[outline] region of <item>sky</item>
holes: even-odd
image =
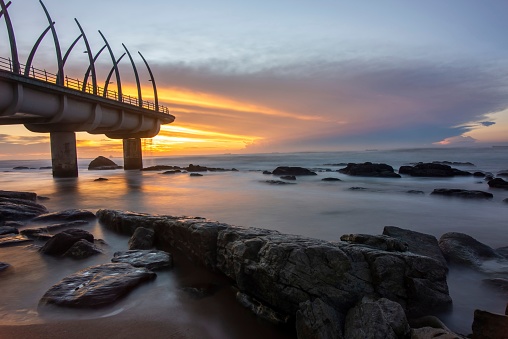
[[[428,147],[451,147],[508,145],[508,20],[504,17],[508,10],[508,1],[446,0],[409,1],[403,0],[365,1],[313,0],[264,0],[244,2],[229,0],[146,0],[142,2],[127,0],[76,1],[44,0],[45,5],[53,18],[63,52],[80,33],[73,19],[78,18],[95,52],[103,46],[98,30],[104,33],[117,56],[123,53],[122,42],[128,47],[134,57],[142,78],[144,99],[153,98],[148,75],[136,53],[141,50],[154,72],[161,103],[169,107],[176,119],[174,123],[163,126],[157,137],[143,140],[144,154],[157,155],[331,151]],[[21,61],[25,60],[38,36],[47,26],[47,20],[38,0],[13,0],[9,10],[14,27]],[[20,126],[0,126],[0,159],[46,157],[49,153],[49,135],[32,133]],[[78,137],[78,157],[94,157],[98,155],[121,155],[121,141],[79,132]],[[49,33],[41,45],[32,64],[38,68],[57,71],[53,41]],[[82,79],[88,65],[81,41],[70,55],[65,71],[67,75]],[[120,65],[124,93],[135,95],[134,75],[127,58]],[[0,18],[0,56],[9,57],[8,39],[4,22]],[[104,53],[97,61],[100,79],[104,81],[112,60]]]

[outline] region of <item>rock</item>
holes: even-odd
[[[498,173],[497,176],[502,177],[508,177],[508,171],[502,171]]]
[[[88,220],[93,220],[97,218],[94,213],[90,211],[81,209],[69,209],[67,210],[61,211],[43,214],[36,217],[31,221],[39,222],[56,221],[62,220],[63,221]]]
[[[143,267],[152,270],[158,270],[172,267],[173,263],[171,254],[163,251],[157,250],[128,250],[130,251],[118,252],[114,253],[114,258],[111,259],[112,262],[117,263],[127,263],[135,267]]]
[[[1,236],[0,237],[0,247],[4,247],[21,244],[28,242],[31,242],[32,240],[22,235],[3,235]]]
[[[434,316],[430,315],[431,316],[424,316],[419,318],[411,319],[409,321],[410,326],[415,329],[420,328],[429,328],[440,329],[444,330],[448,332],[451,332],[442,321],[438,318]]]
[[[293,175],[287,175],[285,176],[281,176],[280,178],[284,180],[296,180],[296,177]]]
[[[488,182],[489,187],[493,188],[508,189],[508,182],[501,178],[495,178],[489,181]]]
[[[282,185],[291,184],[295,184],[297,183],[293,183],[279,180],[265,180],[267,181],[263,181],[265,182],[272,185]]]
[[[86,231],[78,229],[70,229],[61,232],[55,235],[50,239],[46,243],[40,250],[41,253],[51,255],[62,255],[67,251],[78,241],[82,239],[86,240],[93,243],[94,239],[92,234]]]
[[[475,177],[482,177],[482,178],[486,176],[485,173],[477,171],[478,172],[474,172],[473,175]]]
[[[408,338],[411,331],[404,312],[403,308],[397,303],[384,298],[375,301],[364,298],[361,302],[354,307],[347,313],[345,325],[345,333],[344,337],[350,339],[391,339]]]
[[[190,286],[182,287],[181,290],[187,294],[189,296],[194,299],[202,299],[213,295],[220,289],[220,285],[210,283],[206,284],[199,284]]]
[[[129,246],[129,250],[141,249],[142,250],[147,249],[151,249],[154,245],[155,237],[154,239],[155,232],[151,229],[142,227],[138,227],[134,232],[130,239],[128,244]]]
[[[267,175],[271,175],[272,173],[272,172],[264,170],[262,173],[262,174]]]
[[[481,310],[475,310],[474,315],[474,321],[472,327],[473,332],[472,339],[502,339],[507,338],[508,332],[508,316],[496,314]]]
[[[19,230],[15,227],[9,226],[0,226],[0,235],[15,234],[19,234]]]
[[[93,308],[107,305],[112,303],[122,297],[143,282],[154,279],[156,274],[144,268],[134,267],[131,265],[123,263],[110,263],[87,268],[67,277],[63,279],[48,290],[40,300],[40,304],[53,304],[61,306],[87,308]]]
[[[339,181],[343,181],[341,179],[332,177],[327,177],[320,180],[324,181],[333,182]]]
[[[400,240],[408,245],[407,250],[414,253],[432,258],[436,260],[448,271],[447,262],[439,246],[437,238],[431,235],[414,231],[392,226],[385,226],[383,230],[383,234]]]
[[[365,234],[347,234],[340,237],[340,240],[351,243],[364,245],[379,249],[384,251],[388,251],[392,252],[394,251],[401,252],[406,252],[409,246],[405,243],[389,236],[383,235],[378,236]]]
[[[30,219],[44,213],[46,213],[49,211],[44,206],[27,199],[14,198],[0,197],[0,220],[9,221],[17,221]]]
[[[189,172],[204,172],[208,171],[208,168],[204,166],[189,164],[190,165],[186,168],[185,169]]]
[[[411,176],[420,177],[442,177],[465,176],[469,176],[472,174],[469,172],[463,171],[453,168],[448,165],[437,163],[419,163],[413,166],[401,166],[399,169],[399,174],[407,174]]]
[[[341,173],[346,174],[353,176],[376,177],[400,178],[400,175],[395,173],[393,167],[386,164],[380,164],[368,162],[363,163],[350,163],[344,168],[337,171]]]
[[[13,199],[29,200],[30,201],[35,202],[37,198],[37,194],[32,192],[26,192],[10,191],[6,191],[0,190],[0,197],[4,198]]]
[[[169,170],[162,173],[162,174],[166,175],[170,174],[174,174],[181,173],[183,172],[180,170]]]
[[[26,166],[17,166],[12,169],[17,170],[25,170],[34,169]]]
[[[442,235],[439,241],[439,246],[448,262],[455,264],[467,266],[481,271],[492,272],[503,268],[508,269],[508,261],[494,250],[490,247],[465,234],[456,232],[450,232]]]
[[[111,170],[124,168],[122,166],[118,166],[116,163],[111,160],[107,158],[102,156],[98,156],[98,157],[91,161],[88,167],[88,170]]]
[[[155,165],[157,166],[152,166],[141,169],[141,171],[157,171],[172,170],[176,170],[181,168],[177,166],[163,165]]]
[[[98,178],[94,180],[95,182],[104,181],[108,181],[109,179],[101,177]]]
[[[431,163],[436,164],[450,165],[459,166],[470,166],[474,167],[475,166],[473,163],[469,162],[465,162],[447,161],[434,161]]]
[[[203,175],[204,174],[196,173],[190,173],[190,176],[193,177],[202,177]]]
[[[342,326],[344,322],[344,317],[338,313],[331,307],[318,298],[312,302],[309,300],[300,304],[300,308],[296,314],[296,330],[298,338],[335,339],[344,339]]]
[[[65,257],[69,257],[75,259],[84,259],[89,257],[93,255],[100,254],[103,252],[92,243],[84,239],[81,239],[74,243],[63,255]]]
[[[440,195],[447,196],[464,198],[471,199],[493,199],[493,194],[487,192],[475,190],[453,189],[439,188],[441,189],[434,189],[431,195]]]
[[[273,175],[282,176],[290,175],[294,176],[311,175],[316,175],[318,174],[308,169],[300,167],[298,167],[280,166],[282,167],[277,167],[272,173]]]
[[[52,236],[48,231],[46,228],[38,228],[34,229],[25,229],[20,232],[23,235],[31,239],[41,240],[45,240],[46,241],[53,237]]]
[[[508,198],[506,198],[504,199],[503,200],[504,203],[508,203]]]
[[[508,292],[508,279],[500,278],[488,278],[483,280],[483,283],[500,289],[504,291],[504,292]]]
[[[409,190],[407,191],[406,192],[406,193],[413,194],[425,194],[423,191],[419,190]]]
[[[361,187],[350,187],[349,190],[356,191],[368,190],[366,189],[368,188]]]
[[[243,293],[237,291],[236,297],[237,301],[243,306],[248,309],[252,312],[257,316],[273,324],[284,324],[289,320],[288,316],[279,313],[268,307],[257,300]]]
[[[101,209],[96,212],[96,215],[102,225],[114,231],[131,236],[138,227],[153,228],[153,225],[162,220],[167,219],[163,216],[156,216],[144,213],[140,213],[124,211]]]
[[[423,328],[411,329],[411,339],[430,339],[434,338],[443,339],[461,339],[465,338],[454,333],[450,331],[444,329],[428,327],[421,327]]]
[[[77,220],[64,223],[53,224],[38,228],[31,228],[22,230],[20,233],[30,238],[42,240],[52,237],[48,232],[55,232],[55,231],[67,228],[74,228],[79,227],[83,225],[88,224],[88,221],[82,220]]]
[[[3,262],[0,262],[0,273],[5,271],[6,270],[11,267],[11,265],[7,263]]]

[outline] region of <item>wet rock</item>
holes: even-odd
[[[398,239],[408,245],[408,251],[421,255],[430,257],[440,262],[445,269],[448,270],[447,266],[447,262],[439,246],[437,238],[431,235],[414,231],[393,226],[385,226],[383,230],[383,235],[385,235]]]
[[[53,304],[61,306],[85,308],[93,308],[107,305],[112,303],[124,296],[143,282],[151,280],[155,278],[156,274],[145,268],[135,267],[129,264],[121,263],[110,263],[87,268],[67,277],[63,279],[48,290],[40,300],[40,305],[49,304]]]
[[[350,187],[349,190],[356,191],[360,191],[367,190],[367,188],[361,187]]]
[[[6,270],[11,267],[11,265],[7,263],[3,262],[0,262],[0,273],[4,272]]]
[[[342,181],[341,179],[332,177],[329,177],[321,179],[323,181],[333,182]]]
[[[196,173],[190,173],[190,176],[193,177],[202,177],[203,175],[204,174]]]
[[[272,172],[264,170],[262,173],[262,174],[267,175],[271,175],[272,173]]]
[[[345,338],[352,339],[391,339],[408,338],[411,331],[403,309],[400,304],[384,298],[374,301],[364,297],[361,302],[354,307],[347,313],[345,325]]]
[[[35,168],[26,167],[28,166],[17,166],[12,169],[17,170],[26,170],[33,169]]]
[[[31,242],[32,240],[22,235],[4,235],[0,236],[0,247],[5,247],[14,245],[23,244],[27,242]]]
[[[15,221],[31,219],[37,216],[48,212],[45,206],[39,204],[27,199],[13,198],[0,197],[0,219],[6,221]]]
[[[466,266],[482,271],[488,272],[503,271],[508,269],[508,261],[494,250],[490,247],[465,234],[456,232],[450,232],[442,235],[439,241],[439,246],[442,251],[444,256],[448,262],[455,264]]]
[[[157,216],[144,213],[140,213],[124,211],[101,209],[96,212],[96,216],[105,227],[114,231],[131,236],[138,227],[153,228],[153,225],[159,221],[165,220],[165,216]]]
[[[151,229],[143,227],[138,227],[134,232],[130,239],[128,244],[129,246],[129,250],[141,249],[142,250],[147,249],[151,249],[154,245],[155,237],[155,232]]]
[[[37,197],[37,194],[32,192],[28,192],[10,191],[6,191],[0,190],[0,197],[4,198],[13,199],[29,200],[30,201],[35,202]]]
[[[74,243],[62,256],[77,259],[84,259],[89,257],[93,255],[100,254],[103,252],[92,243],[84,239],[81,239]]]
[[[395,251],[399,252],[403,252],[407,251],[408,245],[400,240],[384,235],[374,236],[376,235],[360,234],[347,234],[340,237],[340,240],[343,241],[356,244],[360,244],[368,246],[382,250],[391,252]]]
[[[96,179],[93,181],[95,182],[108,181],[109,179],[101,177],[100,177]]]
[[[331,307],[318,298],[312,302],[309,300],[300,304],[300,308],[296,314],[296,329],[298,338],[316,338],[323,339],[327,338],[332,339],[344,339],[342,326],[344,322],[344,317]]]
[[[425,194],[423,191],[419,190],[409,190],[407,191],[406,192],[406,193],[413,194]]]
[[[448,165],[437,163],[419,163],[413,166],[401,166],[399,169],[399,174],[405,174],[416,177],[443,177],[464,176],[468,176],[473,175],[469,172],[463,171],[453,168]]]
[[[41,253],[51,255],[62,255],[67,251],[77,242],[82,239],[86,240],[93,243],[94,239],[93,235],[86,231],[78,229],[70,229],[61,232],[55,235],[50,239],[46,243],[40,250]]]
[[[478,172],[474,172],[473,175],[475,177],[479,177],[484,178],[486,176],[485,173],[477,171]]]
[[[183,173],[182,172],[181,170],[167,170],[169,171],[164,171],[162,174],[166,175],[171,174]]]
[[[67,210],[61,211],[43,214],[36,217],[31,221],[37,222],[58,221],[65,221],[86,220],[93,220],[97,218],[94,213],[90,211],[81,209],[69,209]]]
[[[488,182],[489,187],[493,188],[508,189],[508,182],[501,178],[495,178],[489,181]]]
[[[472,339],[503,339],[507,337],[508,331],[508,316],[496,314],[481,310],[475,310],[474,315],[474,321],[472,327],[473,332]]]
[[[60,223],[48,225],[44,227],[23,229],[20,233],[30,238],[35,239],[43,240],[52,237],[49,232],[54,232],[63,229],[70,228],[74,228],[82,226],[89,223],[88,221],[82,220],[77,220],[64,223]]]
[[[9,226],[0,226],[0,235],[15,234],[19,234],[19,230],[15,227]]]
[[[208,168],[206,166],[202,166],[198,165],[188,164],[190,165],[186,168],[184,169],[190,172],[204,172],[208,171]]]
[[[284,185],[291,184],[295,184],[297,183],[293,183],[285,181],[279,180],[266,180],[268,181],[263,181],[265,182],[272,185]]]
[[[45,240],[45,241],[49,240],[52,236],[45,228],[38,228],[34,229],[25,229],[20,231],[20,235],[21,234],[31,239],[40,240]]]
[[[117,263],[127,263],[135,267],[143,267],[152,270],[158,270],[172,267],[173,263],[171,254],[163,251],[157,250],[130,250],[128,251],[118,252],[114,253],[114,258],[111,259],[112,262]]]
[[[98,156],[98,157],[91,161],[88,167],[88,170],[111,170],[124,168],[122,166],[118,166],[116,163],[111,160],[107,158],[102,156]]]
[[[317,175],[317,173],[305,168],[300,167],[280,166],[282,167],[277,167],[272,173],[273,175],[282,176],[290,175],[294,176],[311,175]]]
[[[470,199],[492,199],[494,194],[487,192],[475,190],[453,189],[439,188],[441,189],[434,189],[431,195],[439,195],[446,196],[463,198]]]
[[[401,178],[399,174],[395,173],[393,167],[386,164],[382,164],[367,162],[363,163],[349,163],[345,168],[337,170],[338,172],[352,176],[373,177]]]
[[[435,338],[442,339],[464,339],[467,337],[460,336],[448,330],[438,328],[426,327],[421,327],[423,328],[411,329],[411,339],[431,339]]]
[[[293,175],[287,175],[285,176],[281,176],[280,178],[284,180],[296,180],[296,177]]]
[[[141,169],[141,171],[157,171],[174,170],[179,170],[180,168],[179,166],[163,165],[155,165],[157,166],[152,166]]]
[[[190,297],[194,299],[202,299],[213,295],[220,289],[220,285],[211,283],[207,283],[209,284],[202,284],[183,287],[180,289],[184,292]]]
[[[288,321],[289,317],[286,315],[281,314],[275,311],[269,307],[263,304],[257,300],[244,293],[237,292],[236,297],[237,301],[243,306],[248,309],[252,312],[257,316],[271,323],[276,324],[284,324]]]
[[[431,163],[436,164],[448,165],[459,166],[469,166],[473,167],[475,166],[473,163],[469,162],[465,162],[447,161],[434,161]]]

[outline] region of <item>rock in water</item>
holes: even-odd
[[[349,175],[353,176],[374,177],[400,178],[401,176],[395,173],[393,167],[386,164],[379,164],[368,162],[363,163],[349,163],[345,168],[337,170],[338,172]]]
[[[102,156],[98,156],[98,157],[91,161],[88,167],[88,170],[108,170],[121,169],[122,167],[123,166],[119,166],[111,160],[107,158]]]
[[[399,169],[399,174],[407,174],[411,176],[418,177],[442,177],[465,176],[469,176],[473,175],[469,172],[456,169],[448,165],[437,163],[419,163],[413,166],[401,166]]]
[[[26,192],[10,191],[6,191],[0,190],[0,197],[4,198],[13,199],[29,200],[30,201],[35,202],[37,198],[37,194],[32,192]]]
[[[40,304],[53,304],[61,306],[84,308],[105,306],[114,302],[125,295],[144,281],[153,280],[157,275],[145,268],[136,268],[129,264],[121,263],[110,263],[87,268],[67,277],[63,279],[48,290],[40,300]]]
[[[92,220],[97,218],[94,213],[90,211],[81,209],[69,209],[67,210],[43,214],[34,218],[32,221],[40,222],[55,221],[66,221],[87,220]]]
[[[296,167],[280,166],[282,167],[277,167],[272,173],[273,175],[284,176],[291,176],[310,175],[316,175],[318,174],[305,168],[300,167]]]
[[[78,229],[71,229],[64,231],[57,234],[47,241],[46,243],[40,250],[41,253],[52,255],[61,255],[68,251],[75,243],[82,239],[86,240],[93,243],[94,239],[93,235],[86,231]]]
[[[72,245],[63,255],[65,257],[69,257],[75,259],[84,259],[96,254],[100,254],[103,252],[94,245],[94,244],[84,239],[81,239]]]
[[[41,214],[49,212],[48,211],[45,206],[39,204],[27,199],[0,197],[0,220],[9,221],[14,221],[25,220],[33,218]]]
[[[154,246],[155,232],[151,229],[143,227],[138,227],[134,232],[129,241],[129,250],[146,250],[151,248]]]
[[[118,252],[114,253],[114,257],[110,260],[115,263],[119,262],[123,263],[127,263],[135,267],[143,267],[151,270],[155,270],[167,268],[171,268],[173,264],[171,254],[164,251],[156,250],[128,250],[130,251]]]
[[[506,181],[501,178],[496,178],[489,181],[488,182],[489,187],[495,188],[508,189],[508,181]]]
[[[487,192],[475,190],[453,189],[439,188],[441,189],[434,189],[431,195],[440,195],[447,196],[464,198],[471,199],[492,199],[494,194]]]

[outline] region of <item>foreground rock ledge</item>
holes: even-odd
[[[251,296],[276,311],[288,315],[293,319],[303,303],[319,299],[343,315],[366,295],[375,298],[385,298],[400,304],[410,318],[448,308],[451,304],[446,278],[446,270],[437,260],[410,252],[388,252],[360,244],[351,244],[343,242],[331,242],[285,234],[265,229],[237,227],[200,218],[158,216],[103,209],[96,212],[100,222],[107,227],[131,235],[138,226],[155,230],[155,240],[158,245],[176,248],[193,260],[212,270],[220,272],[232,279],[240,291]]]

